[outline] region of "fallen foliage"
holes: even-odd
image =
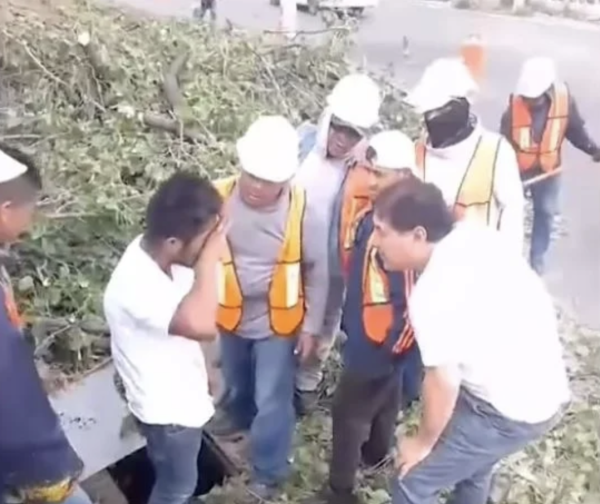
[[[543,439],[503,462],[498,469],[493,487],[491,502],[495,504],[597,504],[600,500],[600,332],[579,327],[572,318],[560,312],[560,331],[565,346],[573,396],[573,400],[559,424]],[[331,422],[326,404],[334,388],[335,378],[340,369],[339,354],[335,354],[330,361],[323,401],[324,408],[299,424],[297,435],[293,474],[277,503],[301,503],[320,504],[315,494],[327,480],[329,451],[331,444]],[[385,504],[390,502],[388,481],[393,475],[392,465],[388,464],[375,471],[360,474],[358,487],[365,504]],[[225,487],[214,489],[206,499],[207,504],[244,504],[256,501],[246,491],[244,476],[228,482]],[[419,410],[415,410],[399,420],[398,435],[414,430],[418,423]]]
[[[284,44],[275,36],[252,36],[238,30],[215,31],[197,22],[154,20],[75,0],[8,0],[8,22],[0,25],[0,141],[21,147],[33,154],[42,168],[45,187],[41,219],[31,238],[17,247],[18,259],[10,270],[39,357],[69,373],[88,372],[108,357],[107,330],[102,319],[101,295],[109,275],[129,240],[140,231],[145,203],[157,184],[179,169],[190,169],[216,177],[236,169],[234,142],[261,113],[283,113],[296,124],[306,119],[317,120],[328,92],[339,78],[349,72],[347,30],[333,29],[324,44]],[[386,93],[384,123],[401,127],[414,123],[400,103],[401,91],[382,82]]]

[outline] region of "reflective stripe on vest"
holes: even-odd
[[[16,329],[23,330],[25,326],[24,320],[19,312],[16,302],[10,278],[4,266],[0,266],[0,288],[2,288],[4,295],[4,305],[8,319]]]
[[[491,224],[490,220],[493,197],[496,162],[501,140],[500,136],[483,133],[478,141],[464,176],[460,184],[453,208],[454,213],[457,219],[476,219],[487,225]],[[423,180],[427,183],[426,160],[426,150],[425,143],[419,141],[416,145],[416,153],[417,165]],[[450,165],[447,169],[453,169]]]
[[[534,143],[532,131],[532,119],[530,111],[523,99],[517,96],[511,97],[512,137],[513,142],[517,147],[517,158],[520,171],[525,172],[538,166],[545,172],[553,171],[561,165],[561,147],[564,140],[568,124],[569,108],[569,95],[567,87],[563,82],[554,85],[551,104],[540,144]]]
[[[388,333],[394,322],[394,308],[391,301],[390,288],[388,276],[378,263],[376,248],[372,246],[372,236],[367,245],[363,268],[363,311],[362,316],[365,333],[370,340],[377,344],[382,344],[388,338]],[[400,354],[411,348],[414,342],[414,332],[408,318],[408,310],[405,309],[403,330],[393,347],[393,353]],[[407,301],[414,285],[414,272],[404,272],[404,281],[405,294]]]
[[[347,273],[349,265],[349,259],[354,243],[357,220],[371,207],[371,200],[368,191],[368,173],[362,167],[355,167],[350,169],[344,183],[343,192],[343,197],[340,222],[340,231],[339,241],[342,270]]]
[[[270,326],[274,334],[282,336],[294,336],[303,322],[305,311],[305,303],[301,269],[302,257],[302,229],[306,200],[304,189],[292,187],[290,194],[290,207],[284,235],[284,240],[271,281],[268,297]],[[234,333],[240,325],[243,314],[243,295],[231,250],[228,246],[220,263],[218,272],[219,304],[217,323],[222,330]],[[231,193],[237,181],[237,176],[216,181],[215,186],[223,198],[227,198]]]

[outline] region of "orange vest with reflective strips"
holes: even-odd
[[[533,139],[532,130],[532,119],[530,111],[522,98],[517,96],[511,96],[512,140],[517,149],[517,160],[521,172],[526,172],[533,168],[540,167],[543,172],[551,172],[560,166],[561,160],[561,147],[564,140],[568,124],[569,112],[569,94],[565,83],[556,83],[553,89],[552,100],[541,141],[538,145]]]
[[[373,238],[371,237],[368,242],[363,265],[363,284],[362,288],[363,296],[362,316],[364,329],[368,338],[375,343],[381,344],[388,338],[388,333],[394,322],[394,309],[391,300],[389,280],[387,275],[380,265],[377,259],[377,250],[372,244]],[[412,347],[415,341],[413,329],[408,318],[408,310],[405,309],[403,331],[398,337],[393,347],[393,353],[399,354],[403,353]],[[412,291],[415,281],[413,271],[404,272],[404,280],[405,296],[408,301]]]
[[[25,326],[24,321],[20,314],[14,297],[14,293],[12,288],[10,279],[4,267],[0,265],[0,288],[2,288],[4,295],[4,303],[7,316],[9,320],[15,328],[22,330]]]
[[[476,219],[489,226],[494,193],[494,182],[496,166],[496,162],[501,140],[499,136],[484,133],[480,136],[464,176],[460,184],[453,208],[453,212],[458,220],[465,219]],[[416,143],[416,152],[417,166],[421,173],[421,179],[427,182],[426,156],[427,157],[425,144],[422,140]],[[447,169],[453,169],[450,165]]]
[[[292,336],[296,334],[303,321],[305,313],[305,300],[302,276],[302,226],[306,202],[305,190],[293,186],[290,193],[290,205],[283,243],[272,278],[268,295],[270,325],[274,334],[282,336]],[[219,293],[219,303],[217,323],[222,330],[234,333],[241,323],[243,314],[243,294],[236,271],[234,258],[228,245],[219,265],[218,279]],[[215,186],[223,198],[227,198],[231,193],[237,181],[237,177],[229,177],[215,182]]]
[[[340,231],[339,241],[342,271],[347,273],[349,265],[349,257],[353,247],[357,221],[371,206],[371,201],[368,189],[368,184],[367,171],[363,168],[358,166],[350,169],[344,183],[342,205],[340,221]]]

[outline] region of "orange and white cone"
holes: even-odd
[[[482,39],[478,34],[473,34],[465,39],[460,48],[460,55],[462,59],[475,81],[480,85],[485,77],[487,62],[487,57],[485,47]]]

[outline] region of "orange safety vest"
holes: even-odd
[[[523,99],[518,96],[511,96],[510,112],[512,117],[512,140],[517,149],[517,161],[522,173],[539,166],[543,172],[550,172],[558,168],[561,163],[561,147],[565,137],[569,116],[569,93],[567,87],[564,83],[556,83],[553,89],[552,101],[540,145],[535,142],[532,137],[532,119],[530,111]]]
[[[268,297],[270,325],[274,334],[282,336],[292,336],[296,334],[303,321],[305,313],[305,298],[302,277],[302,227],[306,203],[305,191],[298,187],[292,187],[290,194],[290,205],[283,243],[271,281]],[[222,330],[234,333],[241,323],[243,314],[243,294],[236,271],[234,259],[229,245],[219,264],[218,280],[219,292],[219,303],[217,323]],[[238,178],[234,176],[216,181],[215,186],[223,198],[227,198],[233,190]]]
[[[469,164],[459,188],[453,209],[455,216],[458,220],[474,218],[489,226],[490,220],[494,189],[494,181],[496,166],[496,162],[501,140],[499,136],[484,133],[480,136]],[[427,182],[426,163],[426,149],[425,142],[419,141],[416,145],[416,152],[417,166],[420,171],[422,180]]]
[[[388,336],[388,333],[394,322],[394,308],[391,301],[389,281],[387,274],[381,267],[377,258],[377,250],[372,244],[372,236],[368,242],[365,255],[363,269],[363,301],[362,316],[364,329],[368,338],[375,343],[382,344]],[[411,348],[415,340],[413,330],[408,317],[408,310],[404,312],[404,327],[393,347],[393,353],[400,354]],[[412,292],[415,280],[413,271],[404,272],[405,295],[407,300]]]
[[[353,248],[357,221],[360,216],[371,207],[371,199],[368,190],[368,186],[367,171],[362,167],[357,166],[350,169],[346,178],[343,189],[343,197],[340,220],[339,238],[340,252],[342,269],[345,273],[349,266],[350,254]]]
[[[4,267],[0,266],[0,287],[3,291],[4,295],[4,303],[7,316],[9,320],[15,328],[22,330],[25,326],[24,321],[20,314],[14,297],[14,293],[10,281],[10,279]]]

